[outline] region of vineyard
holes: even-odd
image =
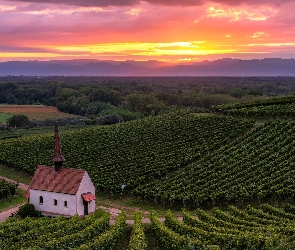
[[[121,193],[121,184],[127,185],[124,192],[128,192],[141,185],[160,177],[166,176],[169,172],[181,169],[191,163],[205,156],[239,136],[240,136],[253,127],[252,122],[223,117],[209,116],[201,117],[181,112],[168,114],[125,123],[108,126],[97,126],[61,133],[62,151],[67,160],[63,166],[74,168],[83,168],[89,173],[94,184],[98,190],[116,195]],[[0,161],[7,166],[23,170],[31,174],[35,171],[37,164],[52,164],[51,159],[53,152],[53,135],[33,135],[20,138],[0,141]],[[17,155],[22,157],[14,157]]]
[[[221,105],[212,107],[212,111],[215,112],[233,116],[244,117],[262,118],[266,119],[273,118],[295,118],[295,95],[280,97],[276,97],[248,102],[244,103]]]
[[[0,140],[3,140],[13,138],[18,138],[24,136],[31,135],[35,135],[52,134],[52,126],[38,126],[40,127],[29,128],[7,129],[0,130]],[[78,130],[87,126],[87,125],[82,124],[80,125],[69,125],[59,126],[59,130],[62,131],[67,131]]]
[[[126,224],[126,217],[124,213],[121,213],[117,219],[114,226],[109,226],[109,219],[110,217],[107,213],[99,218],[94,214],[85,219],[81,219],[79,216],[75,216],[68,220],[62,217],[57,217],[53,219],[46,217],[41,218],[37,220],[28,217],[21,221],[8,220],[8,221],[0,225],[0,249],[41,249],[45,250],[54,249],[92,249],[91,247],[94,243],[102,249],[112,249],[117,243],[124,232]]]
[[[183,222],[179,221],[169,210],[166,214],[164,226],[160,223],[155,213],[151,214],[152,227],[155,233],[155,237],[159,240],[166,249],[176,250],[181,249],[210,249],[214,250],[221,249],[279,249],[283,250],[294,249],[295,245],[294,224],[295,215],[293,206],[288,206],[283,210],[276,208],[267,204],[264,204],[256,208],[249,206],[244,210],[239,209],[234,206],[229,206],[226,212],[216,208],[209,212],[199,209],[195,210],[194,215],[192,215],[183,209]]]
[[[263,200],[274,199],[281,201],[289,197],[293,197],[295,193],[294,172],[295,174],[295,141],[292,135],[295,133],[295,122],[286,122],[278,121],[266,123],[262,126],[257,127],[244,136],[239,138],[233,142],[217,150],[211,154],[195,161],[186,167],[161,179],[140,187],[135,190],[135,194],[142,199],[171,204],[177,204],[181,206],[186,206],[197,207],[201,205],[211,205],[250,201],[255,200]]]
[[[109,222],[111,216],[107,213],[100,215],[96,213],[91,215],[87,218],[82,218],[75,216],[70,219],[58,217],[52,219],[45,217],[37,219],[27,217],[20,221],[13,217],[0,225],[0,248],[4,250],[21,249],[53,250],[58,249],[87,249],[130,250],[147,249],[182,250],[199,249],[206,250],[233,249],[238,250],[242,249],[289,250],[294,249],[295,245],[295,207],[287,203],[284,208],[277,208],[267,204],[263,204],[258,207],[248,206],[243,210],[231,205],[225,210],[215,208],[206,212],[199,208],[192,213],[182,209],[182,220],[177,219],[171,211],[166,211],[164,225],[153,210],[150,215],[151,224],[143,225],[141,212],[134,213],[134,225],[127,226],[125,213],[121,212],[112,227]],[[152,245],[150,241],[150,235],[156,239],[156,245]],[[131,230],[131,235],[126,233]]]
[[[77,117],[76,116],[58,111],[56,107],[47,106],[41,105],[9,105],[1,104],[0,107],[0,112],[15,115],[24,115],[28,117],[30,121],[35,120],[40,121],[48,119],[49,120],[55,120],[59,118],[73,117]]]

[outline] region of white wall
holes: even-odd
[[[31,189],[30,192],[30,203],[34,205],[36,210],[41,212],[42,215],[51,215],[51,213],[58,215],[68,216],[72,216],[76,214],[77,214],[76,199],[76,195],[72,195],[52,192],[35,190]],[[39,204],[39,197],[42,196],[43,198],[43,204]],[[57,205],[55,207],[54,203],[54,199],[58,200],[57,201]],[[64,206],[64,201],[67,201],[67,207]]]
[[[90,192],[95,196],[95,188],[87,172],[85,170],[85,173],[81,183],[77,192],[77,213],[82,216],[84,213],[83,198],[82,200],[81,194],[85,193]],[[88,204],[88,210],[89,214],[95,211],[95,199]]]

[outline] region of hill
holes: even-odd
[[[243,136],[221,148],[209,155],[195,161],[191,164],[179,171],[170,174],[163,178],[136,189],[135,194],[143,199],[182,206],[197,207],[201,205],[209,206],[235,203],[239,202],[243,203],[260,200],[260,202],[270,200],[282,201],[287,198],[293,197],[295,193],[295,187],[293,178],[295,170],[295,143],[292,137],[295,131],[295,122],[276,121],[274,122],[268,122],[261,126],[257,127]]]
[[[150,61],[145,62],[129,61],[119,63],[110,61],[87,60],[51,61],[9,61],[0,63],[0,76],[14,75],[33,76],[54,76],[58,75],[71,76],[154,76],[295,76],[295,59],[267,58],[259,60],[243,60],[226,58],[210,62],[206,61],[189,64],[169,64],[160,62]]]
[[[63,148],[63,153],[67,160],[64,165],[65,167],[85,169],[89,173],[96,188],[102,192],[111,193],[119,196],[122,184],[128,185],[124,192],[131,191],[138,186],[168,174],[169,172],[181,169],[191,163],[210,153],[234,139],[253,127],[252,122],[223,117],[211,116],[198,116],[182,112],[178,113],[172,113],[160,116],[150,117],[140,120],[107,126],[95,126],[72,131],[61,132],[61,140]],[[34,135],[0,141],[0,161],[8,166],[25,171],[32,174],[38,164],[48,164],[52,165],[51,158],[53,154],[53,134],[46,135]]]

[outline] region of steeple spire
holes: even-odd
[[[57,123],[55,123],[55,127],[54,144],[54,155],[52,159],[53,163],[54,161],[55,170],[57,173],[62,166],[62,164],[65,160],[65,159],[61,152],[61,148],[58,129]]]

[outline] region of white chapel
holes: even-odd
[[[95,211],[95,188],[86,170],[66,168],[62,168],[62,164],[65,160],[65,159],[61,152],[61,148],[58,129],[57,125],[55,125],[54,146],[54,155],[52,161],[54,162],[54,166],[50,166],[38,165],[25,196],[31,204],[33,204],[35,208],[41,215],[54,217],[59,216],[70,217],[77,214],[80,216],[87,216]]]

